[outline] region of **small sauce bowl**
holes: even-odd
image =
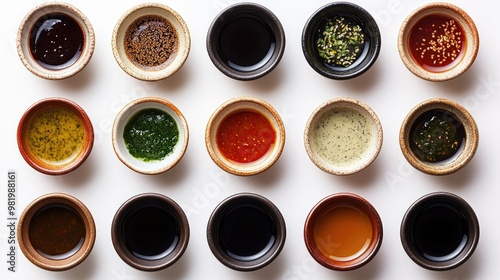
[[[263,6],[255,3],[237,3],[228,7],[218,14],[209,28],[206,41],[208,54],[214,65],[224,74],[234,79],[241,80],[254,80],[266,75],[274,69],[280,61],[284,52],[285,46],[285,32],[278,18],[270,10]]]
[[[95,224],[91,213],[83,203],[74,197],[61,193],[50,193],[42,196],[36,199],[27,206],[19,219],[18,232],[18,240],[20,248],[29,261],[41,268],[53,271],[58,271],[67,270],[76,266],[85,260],[92,250],[96,236]]]
[[[304,236],[306,247],[313,258],[320,264],[329,269],[342,271],[353,270],[365,265],[373,259],[377,253],[382,243],[383,235],[383,231],[382,222],[378,213],[374,207],[365,199],[355,194],[349,193],[338,193],[326,197],[316,204],[310,212],[306,220],[304,228]]]
[[[450,100],[439,98],[435,98],[422,102],[411,110],[404,120],[400,130],[399,141],[401,149],[405,157],[412,166],[425,173],[433,175],[444,175],[454,173],[469,163],[473,157],[477,149],[479,138],[477,125],[470,113],[462,106]],[[444,127],[435,126],[438,120],[441,120]],[[445,138],[446,142],[440,140]],[[434,117],[433,121],[429,120]]]
[[[181,258],[188,245],[190,234],[189,224],[186,215],[180,206],[173,200],[163,195],[155,193],[144,193],[133,197],[126,201],[118,210],[113,219],[111,231],[111,235],[114,248],[121,259],[126,263],[132,267],[144,271],[156,271],[164,269],[172,265]]]
[[[128,167],[136,172],[148,175],[162,173],[167,171],[176,165],[182,158],[188,146],[189,134],[188,125],[182,113],[175,105],[168,101],[160,98],[152,97],[144,97],[131,102],[124,107],[118,114],[115,119],[112,130],[112,142],[115,153],[120,160]],[[127,134],[132,130],[138,131],[153,130],[142,136],[142,138],[132,138],[127,142]],[[154,116],[147,121],[147,115]],[[145,143],[150,143],[150,147],[146,147]],[[145,118],[146,122],[142,122]]]
[[[82,70],[89,62],[93,54],[95,46],[95,36],[93,28],[90,22],[82,12],[73,6],[69,4],[61,2],[47,2],[36,7],[28,13],[22,21],[19,28],[16,42],[18,54],[22,62],[28,70],[39,77],[51,80],[60,80],[73,76]],[[55,38],[41,27],[44,26],[50,26],[54,28]],[[48,52],[54,49],[53,42],[57,43],[58,47],[56,52]],[[49,47],[45,41],[52,41]],[[43,57],[39,53],[49,54]],[[69,40],[71,44],[66,43]]]
[[[474,62],[478,52],[479,46],[479,36],[475,23],[467,13],[455,5],[448,3],[437,2],[427,4],[415,10],[406,18],[401,27],[398,38],[398,47],[401,59],[406,67],[415,75],[423,79],[430,81],[444,81],[452,79],[464,73]],[[445,59],[441,53],[445,53]],[[428,31],[431,27],[432,31]]]
[[[205,135],[205,139],[207,150],[211,158],[219,167],[228,172],[236,175],[245,176],[254,175],[263,172],[272,166],[279,158],[283,150],[285,141],[285,130],[284,125],[277,111],[269,104],[263,100],[251,97],[238,97],[229,100],[219,106],[209,119],[206,129]],[[252,118],[245,124],[245,117]]]
[[[280,253],[284,245],[286,237],[286,227],[284,219],[279,210],[273,203],[264,197],[253,193],[240,193],[227,198],[221,202],[215,209],[209,219],[207,230],[207,238],[209,246],[213,254],[221,263],[230,268],[239,271],[252,271],[260,269],[270,264]]]
[[[115,59],[121,68],[129,75],[140,80],[149,81],[155,81],[167,78],[172,75],[180,69],[186,61],[190,51],[191,42],[190,33],[186,23],[180,15],[173,9],[165,5],[158,3],[145,3],[136,6],[127,11],[118,21],[113,31],[112,38],[112,49]]]
[[[374,111],[367,105],[357,100],[349,98],[336,98],[328,101],[319,106],[311,115],[305,127],[304,138],[305,148],[310,159],[317,167],[326,172],[335,175],[349,175],[361,171],[372,163],[378,155],[382,145],[383,137],[382,127],[378,118]]]
[[[480,232],[478,219],[470,205],[463,199],[455,194],[444,192],[435,192],[424,196],[420,198],[410,206],[403,218],[400,232],[401,240],[404,250],[415,263],[424,268],[431,270],[441,271],[453,269],[463,264],[470,258],[478,244]]]
[[[347,2],[334,2],[325,5],[319,9],[309,18],[304,27],[302,34],[302,48],[304,56],[311,67],[318,73],[330,79],[342,80],[354,78],[366,72],[374,64],[378,57],[381,47],[381,37],[379,28],[375,20],[367,10],[353,3]],[[337,32],[333,32],[329,35],[324,34],[325,30],[327,26],[332,27],[337,26],[337,30],[348,28],[356,36],[351,36],[350,40],[356,44],[347,43],[336,36]],[[349,55],[328,44],[328,38],[332,38],[332,34],[335,37],[333,46],[340,41],[347,46],[348,49],[352,49]],[[318,48],[318,44],[322,38],[321,44],[325,46],[325,49]],[[332,49],[336,55],[332,55],[332,52],[328,52],[328,48]],[[345,34],[338,34],[345,38]]]
[[[17,141],[20,152],[27,163],[36,170],[43,173],[51,175],[61,175],[72,171],[78,168],[89,156],[93,147],[94,139],[94,133],[92,124],[86,112],[77,104],[70,100],[62,98],[47,98],[39,101],[32,105],[22,116],[17,129]]]

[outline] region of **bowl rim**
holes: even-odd
[[[169,170],[179,163],[186,151],[189,143],[189,126],[182,112],[171,102],[165,99],[158,97],[143,97],[132,101],[125,105],[116,116],[112,128],[112,143],[115,154],[121,162],[133,171],[146,175],[153,175],[163,173]],[[176,120],[179,132],[183,137],[180,137],[179,142],[175,145],[180,147],[178,151],[174,154],[167,155],[164,160],[165,164],[154,170],[138,166],[128,160],[124,154],[129,152],[125,149],[123,152],[118,141],[123,141],[123,135],[118,134],[119,127],[121,124],[126,125],[126,122],[138,112],[145,109],[152,108],[156,108],[155,106],[147,106],[148,102],[164,108],[159,109],[170,115],[172,114],[163,109],[166,108],[176,116],[172,116]],[[128,118],[124,119],[129,112],[132,112]],[[142,106],[145,108],[138,108],[141,107]],[[175,157],[170,157],[175,155]]]
[[[234,79],[243,81],[254,80],[262,77],[274,70],[281,60],[285,50],[286,40],[284,28],[276,15],[269,9],[263,5],[251,2],[243,2],[230,5],[221,11],[214,19],[209,27],[206,38],[206,46],[209,57],[217,69],[227,76]],[[276,46],[273,54],[263,66],[251,71],[242,71],[232,68],[223,62],[218,52],[218,42],[217,38],[220,30],[224,25],[228,18],[237,16],[239,14],[251,14],[257,17],[266,23],[273,32],[276,40]]]
[[[286,241],[286,223],[280,211],[275,204],[263,196],[255,193],[243,192],[229,196],[217,205],[213,211],[208,221],[207,228],[207,239],[209,247],[215,257],[225,266],[238,271],[254,271],[262,268],[268,265],[276,259],[282,250]],[[220,248],[218,240],[218,227],[221,219],[227,211],[236,205],[244,205],[247,204],[253,204],[267,212],[275,223],[277,236],[275,241],[269,250],[262,256],[257,259],[250,261],[242,261],[234,259],[227,255],[224,250]]]
[[[171,7],[161,3],[153,2],[146,3],[142,3],[132,7],[123,14],[116,23],[112,33],[111,45],[114,58],[121,69],[129,75],[139,80],[148,81],[158,81],[169,77],[176,73],[186,62],[190,52],[191,42],[190,32],[186,22],[178,12]],[[128,64],[123,61],[128,60],[126,54],[123,54],[123,44],[118,42],[121,37],[119,35],[121,30],[128,28],[128,26],[124,26],[126,20],[134,16],[142,10],[154,10],[160,11],[155,15],[160,15],[167,14],[172,16],[177,22],[181,29],[182,30],[176,29],[179,37],[182,37],[183,44],[179,44],[179,48],[174,60],[163,68],[158,70],[144,70],[136,66],[132,63]]]
[[[248,96],[242,96],[230,99],[219,106],[212,114],[207,123],[205,134],[205,144],[210,157],[220,168],[229,173],[240,176],[252,176],[264,172],[274,165],[280,157],[284,149],[286,134],[283,122],[279,114],[273,106],[261,99]],[[232,163],[217,152],[217,146],[215,142],[217,128],[216,124],[220,123],[224,117],[230,114],[234,111],[243,110],[247,109],[256,110],[267,117],[276,131],[276,142],[269,152],[260,159],[246,164]],[[252,106],[245,106],[245,102],[251,105]]]
[[[89,117],[82,107],[81,107],[75,102],[65,98],[57,97],[48,97],[40,100],[31,105],[23,114],[19,122],[17,130],[17,142],[19,150],[23,158],[31,167],[40,172],[49,175],[62,175],[73,171],[82,165],[89,156],[93,148],[94,140],[94,131],[92,123]],[[78,116],[84,126],[85,138],[81,151],[77,157],[68,164],[65,164],[61,166],[45,163],[40,160],[37,160],[25,143],[24,135],[32,118],[45,109],[54,107],[61,107],[70,110]]]
[[[478,219],[473,209],[464,199],[457,195],[449,192],[441,192],[428,193],[416,200],[407,210],[402,220],[400,230],[400,238],[404,249],[408,256],[417,264],[422,267],[430,270],[441,271],[453,269],[463,264],[471,257],[477,246],[480,236],[480,228]],[[419,211],[434,203],[443,203],[452,204],[454,209],[460,212],[467,221],[469,230],[468,231],[470,237],[461,252],[451,260],[440,262],[433,261],[426,259],[416,252],[413,244],[410,239],[411,224],[413,219],[418,213]]]
[[[479,134],[477,125],[471,114],[461,105],[451,100],[443,98],[432,98],[422,102],[414,107],[406,116],[401,126],[399,136],[399,142],[402,153],[407,160],[413,167],[422,172],[432,175],[445,175],[454,173],[467,165],[471,161],[475,154],[478,146],[479,138]],[[434,109],[440,109],[450,112],[457,117],[464,127],[466,134],[464,148],[456,158],[445,163],[430,163],[418,159],[411,150],[409,136],[413,123],[420,115]]]
[[[62,80],[74,76],[86,67],[92,58],[95,48],[95,33],[92,25],[89,19],[77,8],[71,4],[65,2],[55,1],[50,1],[41,4],[30,10],[22,20],[17,32],[16,43],[16,47],[18,55],[22,63],[27,69],[38,77],[50,80]],[[40,65],[33,59],[29,49],[29,43],[25,43],[29,40],[29,34],[31,27],[41,15],[45,15],[53,12],[60,12],[66,14],[75,20],[82,30],[84,37],[84,46],[81,54],[75,62],[66,68],[55,70],[47,69]]]
[[[320,169],[327,173],[334,175],[349,175],[357,173],[363,170],[373,163],[378,156],[382,147],[383,141],[383,129],[380,120],[371,107],[359,100],[347,97],[338,97],[326,101],[316,108],[311,114],[306,124],[304,132],[304,145],[308,156],[313,163]],[[378,134],[373,136],[374,143],[370,149],[374,150],[368,154],[366,158],[355,163],[353,163],[351,168],[338,167],[323,160],[315,152],[312,143],[311,145],[312,138],[311,134],[313,131],[314,122],[326,112],[334,108],[350,108],[362,112],[365,117],[371,122],[372,130]]]
[[[96,232],[95,223],[91,213],[87,207],[78,199],[68,194],[57,192],[45,194],[39,197],[34,200],[25,208],[20,217],[17,230],[19,247],[28,260],[40,268],[52,271],[61,271],[70,269],[78,265],[86,259],[93,249],[96,237]],[[85,227],[85,237],[84,242],[79,250],[74,254],[67,258],[59,260],[50,259],[38,254],[31,244],[29,237],[29,225],[34,215],[42,208],[52,204],[63,204],[69,207],[79,215],[84,223]]]
[[[376,21],[368,11],[362,7],[354,3],[343,1],[337,1],[326,4],[318,9],[309,17],[304,26],[301,37],[302,49],[304,56],[306,60],[313,70],[327,78],[338,80],[352,79],[361,75],[370,69],[376,61],[379,55],[382,43],[380,30]],[[326,66],[318,59],[314,53],[314,44],[312,38],[316,29],[317,24],[326,17],[337,13],[349,14],[358,19],[363,23],[364,27],[370,29],[363,33],[370,37],[371,44],[367,54],[363,60],[368,62],[363,62],[350,69],[343,71],[336,71]]]
[[[429,81],[437,82],[448,81],[461,75],[467,71],[473,64],[477,56],[479,49],[479,34],[476,26],[472,18],[461,8],[453,4],[445,2],[434,2],[425,4],[411,12],[403,22],[399,31],[397,42],[398,50],[401,60],[407,69],[416,76]],[[427,15],[434,14],[445,13],[449,16],[459,21],[466,34],[467,41],[466,52],[461,62],[446,71],[440,72],[436,72],[426,71],[415,62],[407,46],[407,41],[411,30],[415,22]]]
[[[303,234],[306,247],[312,257],[320,264],[325,267],[333,270],[344,271],[354,270],[363,266],[370,262],[374,258],[381,246],[383,239],[383,226],[382,221],[376,209],[369,201],[357,194],[346,192],[341,192],[329,195],[320,200],[310,211],[305,221]],[[337,261],[329,259],[320,252],[315,245],[314,230],[315,224],[322,213],[336,205],[349,205],[363,211],[369,218],[371,222],[374,236],[368,248],[359,256],[351,260],[345,261]]]
[[[185,213],[181,207],[171,198],[159,193],[155,193],[150,192],[136,195],[130,198],[121,205],[113,217],[111,229],[112,244],[116,252],[121,259],[130,266],[139,270],[146,271],[156,271],[164,269],[171,266],[181,258],[188,246],[190,235],[190,231],[189,222]],[[158,206],[155,204],[160,204],[169,210],[175,219],[180,229],[180,239],[172,252],[160,259],[154,260],[145,260],[137,257],[129,252],[123,239],[122,228],[129,213],[139,208],[149,206]]]

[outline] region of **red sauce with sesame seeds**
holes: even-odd
[[[415,61],[426,70],[433,72],[442,72],[453,68],[461,59],[465,50],[466,40],[464,31],[458,21],[448,16],[440,14],[430,14],[422,18],[416,23],[411,31],[409,38],[409,42],[412,55]]]
[[[217,130],[216,141],[218,148],[224,157],[231,160],[242,163],[247,163],[255,161],[259,159],[267,153],[276,140],[276,132],[269,120],[265,116],[258,112],[254,111],[238,111],[225,117],[220,124]]]

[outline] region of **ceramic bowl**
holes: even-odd
[[[333,2],[325,5],[312,14],[305,24],[302,34],[302,50],[307,62],[318,73],[330,79],[342,80],[354,78],[364,73],[374,64],[378,57],[381,46],[381,38],[380,31],[376,22],[369,12],[363,8],[353,3],[347,2]],[[334,56],[330,62],[321,55],[318,46],[318,40],[322,37],[324,38],[323,32],[328,20],[339,19],[343,19],[341,24],[351,27],[359,26],[363,35],[362,47],[359,48],[359,53],[353,57],[346,55],[339,57]]]
[[[317,167],[326,172],[335,175],[349,175],[361,171],[372,163],[378,155],[382,145],[383,137],[382,127],[378,118],[374,111],[367,105],[357,100],[349,98],[336,98],[328,101],[319,106],[311,115],[306,124],[304,135],[305,148],[310,159]]]
[[[93,28],[90,22],[82,12],[73,6],[69,4],[61,2],[47,2],[36,7],[28,13],[22,21],[18,30],[16,43],[18,54],[22,62],[28,70],[39,77],[51,80],[58,80],[70,77],[81,71],[89,62],[93,54],[95,46],[95,36]],[[40,20],[53,18],[53,14],[63,14],[73,20],[82,31],[82,39],[78,51],[70,51],[73,58],[64,63],[43,64],[48,61],[36,59],[33,55],[37,48],[32,47],[32,39],[34,44],[36,34],[32,34],[35,27],[41,26]],[[68,49],[61,46],[62,49]],[[74,30],[70,31],[74,34]]]
[[[234,79],[241,80],[253,80],[265,76],[275,68],[281,60],[285,47],[285,32],[278,18],[270,10],[263,6],[255,3],[248,3],[247,2],[234,4],[228,7],[216,16],[209,28],[206,41],[208,54],[214,65],[224,74]]]
[[[128,167],[136,172],[148,175],[162,173],[174,167],[182,158],[188,146],[189,134],[188,125],[182,113],[175,105],[168,101],[161,98],[151,97],[145,97],[133,101],[126,105],[118,114],[115,119],[112,130],[112,142],[115,153],[120,160]],[[172,117],[176,125],[178,132],[178,139],[174,145],[171,153],[167,154],[161,159],[160,158],[151,160],[135,157],[131,152],[125,141],[124,136],[126,125],[139,113],[151,109],[155,109],[163,112]],[[171,141],[166,138],[157,141]],[[157,143],[150,143],[156,147],[159,147]],[[150,140],[153,142],[153,139],[145,139],[145,141]]]
[[[91,252],[95,241],[96,235],[95,223],[91,214],[87,207],[80,201],[74,197],[61,193],[51,193],[42,196],[31,202],[25,209],[19,218],[18,229],[18,241],[20,249],[29,261],[41,268],[53,271],[60,271],[72,268],[84,261]],[[60,249],[70,244],[73,245],[72,234],[76,235],[75,224],[80,224],[79,233],[83,235],[81,239],[74,248],[69,248],[64,253],[53,255],[49,253],[53,246],[58,247]],[[56,210],[63,210],[65,214],[56,215]],[[45,217],[50,214],[54,217]],[[46,229],[39,228],[41,225]],[[73,232],[68,233],[69,229]],[[53,224],[46,222],[51,221]],[[45,236],[46,240],[42,240]]]
[[[279,158],[283,150],[285,142],[285,132],[284,125],[277,111],[269,104],[263,100],[251,97],[238,97],[229,100],[219,106],[209,119],[206,129],[205,136],[206,147],[211,158],[219,167],[228,172],[236,175],[245,176],[254,175],[263,172],[272,166]],[[270,124],[274,133],[275,137],[269,148],[260,158],[247,162],[237,161],[224,155],[218,143],[219,132],[221,125],[227,118],[241,112],[257,113],[265,117]],[[241,141],[241,148],[247,145],[255,145],[242,137],[234,141]],[[233,136],[237,138],[238,133],[232,132]],[[258,148],[262,144],[256,144]],[[230,145],[237,144],[229,142]],[[247,133],[242,131],[240,134]]]
[[[433,175],[444,175],[456,172],[471,161],[477,149],[479,138],[477,125],[470,113],[462,106],[450,100],[439,98],[430,99],[419,104],[410,111],[403,122],[400,130],[399,141],[401,149],[405,157],[412,166],[425,173]],[[425,149],[417,148],[411,138],[412,133],[417,125],[422,123],[419,118],[431,112],[437,112],[441,112],[443,120],[455,120],[455,127],[463,127],[463,139],[462,143],[456,150],[456,152],[447,159],[439,160],[427,160],[429,153],[426,152],[427,156],[423,158],[421,154]]]
[[[463,264],[470,258],[478,244],[480,233],[479,223],[474,211],[468,203],[463,199],[455,194],[444,192],[434,192],[426,195],[420,198],[411,205],[405,214],[402,221],[400,233],[402,245],[405,251],[412,260],[421,267],[431,270],[441,271],[453,269]]]
[[[477,55],[479,47],[479,37],[477,29],[474,22],[468,14],[457,6],[449,3],[436,2],[424,5],[412,12],[404,21],[401,27],[398,38],[398,47],[400,56],[404,64],[412,73],[421,78],[430,81],[444,81],[452,79],[462,74],[471,67]],[[414,43],[410,40],[412,32],[416,31],[419,27],[415,28],[421,19],[436,15],[451,19],[463,29],[463,42],[460,46],[459,50],[447,51],[453,55],[453,60],[440,61],[439,59],[433,61],[425,64],[425,65],[416,61],[419,53],[423,53],[423,51],[414,49],[414,52],[409,44]],[[450,32],[446,37],[458,38],[457,32]],[[445,67],[440,67],[440,63],[449,64]],[[424,42],[436,42],[431,39]],[[431,52],[427,54],[423,54],[426,58]],[[413,52],[417,53],[414,56]],[[437,46],[440,46],[438,42]],[[414,44],[413,48],[416,48]]]
[[[29,107],[20,119],[17,131],[17,141],[20,152],[27,163],[36,170],[43,173],[51,175],[59,175],[68,173],[78,168],[88,157],[92,151],[94,140],[94,133],[92,123],[85,111],[77,104],[70,100],[62,98],[47,98],[39,101]],[[69,116],[69,121],[64,121],[59,118],[61,115],[56,114],[55,111]],[[78,125],[78,129],[72,129],[69,125]],[[48,149],[53,149],[58,152],[52,153],[47,152]],[[44,131],[39,131],[42,126],[46,127]],[[48,123],[42,123],[45,119]],[[38,138],[43,138],[42,142]],[[69,142],[73,141],[74,145]],[[58,133],[61,130],[65,131]]]
[[[180,69],[186,61],[190,51],[191,41],[190,34],[187,25],[181,16],[173,9],[165,5],[158,3],[145,3],[136,6],[127,11],[118,21],[113,31],[112,38],[112,49],[114,57],[121,68],[129,75],[140,80],[151,81],[157,81],[168,77],[172,75]],[[174,33],[177,39],[174,43],[166,41],[172,38],[160,38],[156,41],[149,39],[153,38],[163,37],[157,34],[164,34],[169,32]],[[141,42],[141,46],[135,46],[127,41],[127,35],[134,36],[134,42]],[[156,45],[163,50],[168,50],[168,55],[154,50]],[[149,36],[140,37],[136,34],[147,31]],[[132,32],[134,27],[142,31]],[[172,26],[171,30],[168,26]],[[130,28],[131,32],[127,32]]]
[[[375,208],[365,199],[355,194],[349,193],[338,193],[326,197],[316,204],[310,212],[306,220],[304,228],[304,236],[306,247],[313,258],[320,264],[329,269],[342,271],[353,270],[365,265],[373,259],[377,253],[382,243],[383,235],[383,226],[379,215]],[[345,222],[349,223],[349,227],[345,225]]]
[[[284,219],[279,210],[273,203],[264,197],[253,193],[240,193],[227,198],[216,207],[210,216],[207,228],[207,238],[210,249],[216,258],[224,265],[232,269],[239,271],[252,271],[260,269],[270,264],[280,253],[284,245],[286,237],[286,227]]]
[[[111,232],[112,242],[115,249],[120,258],[126,263],[132,267],[144,271],[156,271],[164,269],[171,266],[181,258],[188,245],[190,234],[189,224],[186,216],[183,210],[175,201],[161,194],[153,193],[144,193],[135,196],[126,201],[118,210],[113,218]],[[165,251],[151,253],[151,250],[158,250],[165,249]],[[170,243],[172,244],[163,244],[167,238]]]

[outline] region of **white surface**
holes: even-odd
[[[193,47],[186,63],[177,74],[161,82],[149,83],[136,80],[124,73],[114,60],[111,49],[111,33],[116,22],[129,8],[143,1],[75,1],[69,1],[84,12],[93,24],[96,34],[96,50],[90,63],[79,75],[67,80],[54,82],[38,78],[25,69],[18,58],[15,47],[15,36],[21,20],[39,1],[2,2],[0,12],[2,23],[0,38],[2,99],[0,106],[2,138],[0,148],[0,171],[3,187],[0,192],[0,216],[6,224],[7,169],[18,170],[18,215],[35,197],[52,192],[64,192],[80,198],[93,214],[97,228],[97,238],[93,251],[86,261],[72,270],[56,273],[42,270],[30,263],[18,249],[17,273],[8,273],[6,264],[7,226],[0,226],[0,274],[3,279],[241,279],[495,279],[500,273],[498,262],[500,222],[497,217],[500,174],[498,167],[498,124],[497,119],[500,83],[498,47],[500,43],[496,21],[498,15],[493,1],[451,1],[467,11],[477,24],[481,38],[480,52],[476,62],[465,75],[446,83],[430,83],[415,77],[405,68],[398,55],[396,44],[400,24],[409,13],[427,1],[404,1],[400,0],[354,1],[376,16],[382,35],[382,49],[376,64],[361,77],[347,81],[328,80],[312,70],[304,59],[300,41],[302,29],[309,16],[329,1],[255,1],[265,5],[276,14],[284,26],[287,42],[286,50],[279,66],[267,76],[255,81],[243,82],[230,79],[216,69],[207,55],[205,41],[209,25],[222,8],[235,1],[229,0],[171,0],[164,2],[179,12],[190,28]],[[230,98],[243,95],[259,97],[274,105],[284,119],[287,135],[285,150],[275,166],[263,174],[252,177],[237,177],[225,173],[212,162],[205,148],[204,137],[206,121],[217,106]],[[423,195],[435,191],[448,191],[459,195],[468,201],[475,210],[481,224],[481,237],[475,255],[462,266],[449,272],[435,272],[424,270],[411,261],[402,248],[399,236],[400,221],[410,204]],[[311,208],[323,197],[341,191],[354,192],[368,199],[378,210],[384,224],[384,240],[378,255],[366,267],[350,272],[336,272],[325,269],[312,260],[303,242],[303,224]],[[254,192],[266,196],[278,206],[287,221],[287,241],[281,255],[270,265],[259,271],[248,273],[232,271],[218,262],[209,249],[206,239],[206,225],[211,212],[220,201],[237,192]],[[173,266],[160,272],[146,273],[132,269],[119,258],[113,249],[110,233],[112,219],[119,206],[130,197],[143,192],[160,192],[176,200],[187,212],[191,228],[190,243],[184,256]],[[358,174],[339,178],[321,171],[308,158],[303,145],[303,130],[310,113],[325,100],[342,96],[356,98],[368,104],[379,115],[384,131],[384,142],[380,155],[369,168]],[[479,148],[473,161],[458,173],[442,177],[435,177],[419,173],[407,163],[399,149],[398,132],[405,116],[416,104],[433,97],[449,98],[465,106],[477,121],[480,133]],[[184,158],[173,170],[159,176],[146,176],[131,171],[116,158],[111,143],[111,125],[118,111],[131,100],[143,96],[159,96],[171,101],[184,113],[190,128],[190,143]],[[37,100],[52,96],[61,96],[74,100],[86,110],[94,124],[96,136],[94,149],[85,164],[72,173],[58,177],[43,175],[28,166],[19,153],[16,142],[17,123],[25,110]]]

